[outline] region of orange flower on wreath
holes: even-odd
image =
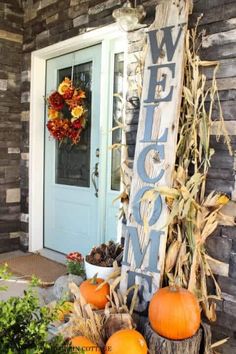
[[[74,96],[77,100],[80,100],[86,98],[85,92],[82,90],[76,90],[75,89]]]
[[[79,93],[75,91],[71,99],[67,99],[66,102],[66,103],[69,107],[70,111],[71,110],[79,105],[81,105],[82,100],[85,98],[86,98],[84,91],[80,91]]]
[[[59,111],[55,109],[50,107],[48,111],[48,118],[51,120],[60,118],[59,117]]]

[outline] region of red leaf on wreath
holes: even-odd
[[[54,92],[49,96],[48,101],[50,105],[51,106],[55,109],[57,110],[61,110],[63,108],[64,104],[64,100],[62,96],[56,91]]]

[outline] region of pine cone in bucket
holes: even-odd
[[[123,246],[119,243],[115,243],[114,241],[110,241],[106,244],[102,244],[92,249],[89,255],[86,256],[86,261],[91,264],[101,266],[108,267],[112,267],[115,260],[118,264],[118,266],[121,266],[121,263],[123,255]]]

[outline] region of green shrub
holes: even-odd
[[[55,311],[50,311],[48,307],[39,305],[39,299],[32,285],[25,293],[23,297],[12,297],[5,301],[0,301],[0,354],[67,354],[74,353],[68,342],[61,337],[55,337],[50,341],[48,341],[48,326],[54,319],[55,315]],[[0,278],[3,278],[3,273],[0,269]]]

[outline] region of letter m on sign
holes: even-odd
[[[134,162],[134,172],[132,181],[126,231],[124,229],[125,241],[125,246],[122,270],[121,290],[125,292],[133,281],[141,286],[140,297],[141,308],[145,308],[143,302],[148,303],[152,295],[159,287],[163,275],[167,233],[168,210],[163,196],[158,196],[154,204],[143,200],[143,193],[157,186],[171,186],[176,154],[177,137],[183,82],[185,42],[189,12],[191,5],[191,0],[169,0],[157,1],[156,14],[154,23],[150,27],[147,36],[148,44],[144,70],[143,87],[140,110]]]

